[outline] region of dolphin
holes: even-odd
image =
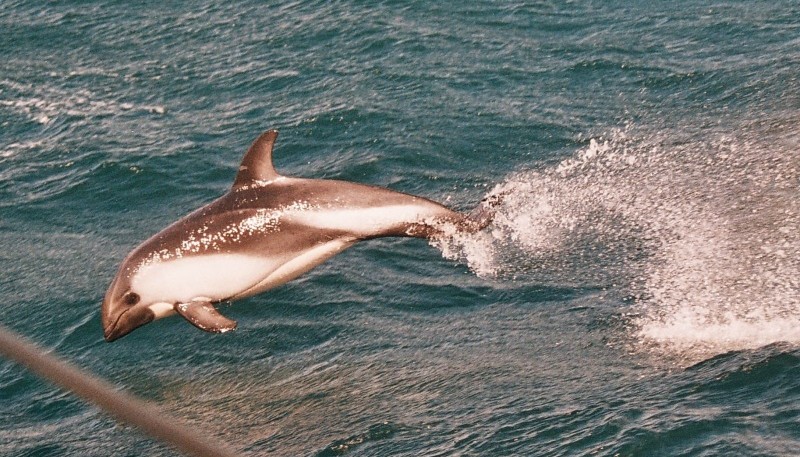
[[[343,181],[287,177],[277,173],[272,163],[272,151],[278,132],[270,129],[259,136],[246,153],[231,189],[221,197],[178,220],[142,243],[127,255],[105,294],[101,312],[105,340],[111,342],[150,322],[177,313],[198,328],[215,334],[235,330],[237,323],[221,314],[214,305],[255,295],[292,280],[359,241],[388,236],[428,238],[442,236],[447,227],[474,233],[488,226],[501,199],[497,196],[487,197],[468,215],[461,214],[431,200],[379,187]]]

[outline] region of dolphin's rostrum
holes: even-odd
[[[235,329],[237,323],[221,315],[214,304],[250,296],[288,282],[359,241],[378,237],[395,236],[428,238],[438,236],[448,224],[459,230],[475,232],[489,224],[501,197],[485,198],[470,215],[462,215],[430,200],[382,188],[342,181],[294,178],[279,175],[272,165],[272,150],[278,131],[270,130],[261,135],[247,151],[231,190],[220,198],[184,217],[142,243],[125,258],[107,292],[101,307],[105,340],[113,341],[156,319],[177,313],[202,330],[219,333]]]

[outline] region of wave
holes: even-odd
[[[166,113],[166,109],[163,105],[153,104],[142,104],[112,99],[106,95],[87,89],[68,90],[45,85],[24,84],[9,80],[2,80],[0,84],[0,91],[4,96],[0,101],[0,105],[13,112],[41,125],[47,125],[53,123],[56,118],[61,117],[83,118],[108,116],[133,111],[139,111],[154,114],[162,115]],[[74,72],[64,77],[69,77],[79,74]]]

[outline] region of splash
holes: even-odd
[[[473,236],[455,234],[440,246],[446,257],[464,260],[477,275],[583,287],[599,287],[619,293],[632,304],[630,326],[634,346],[694,362],[726,351],[753,348],[780,341],[800,345],[800,162],[798,121],[748,125],[733,135],[695,131],[656,135],[637,133],[633,127],[621,129],[604,138],[593,139],[573,156],[554,166],[516,173],[492,191],[509,193],[490,233]]]

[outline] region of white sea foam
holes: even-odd
[[[446,257],[463,259],[478,275],[520,279],[536,283],[601,287],[633,299],[629,326],[634,347],[657,352],[689,363],[727,351],[760,347],[775,342],[800,343],[800,191],[800,163],[798,122],[785,122],[782,130],[773,126],[767,134],[754,125],[734,135],[644,135],[628,129],[615,132],[608,138],[597,138],[555,167],[521,172],[507,178],[494,192],[509,192],[497,215],[491,232],[475,236],[455,234],[439,244]]]

